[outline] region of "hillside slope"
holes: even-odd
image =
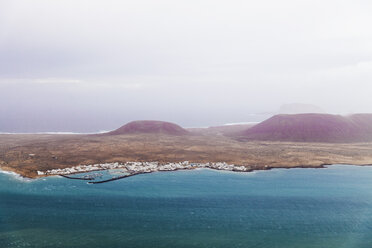
[[[108,133],[106,134],[111,135],[133,134],[148,133],[155,134],[160,133],[158,134],[175,135],[186,135],[190,133],[185,129],[176,124],[168,122],[160,121],[147,120],[143,120],[141,121],[135,121],[128,123],[121,127],[115,130]]]
[[[282,141],[307,142],[343,142],[347,143],[352,142],[363,142],[372,141],[372,114],[359,114],[348,116],[325,114],[296,114],[292,115],[277,115],[270,118],[244,131],[239,134],[240,138],[246,140]]]

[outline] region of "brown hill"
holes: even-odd
[[[128,123],[125,125],[115,130],[108,133],[106,134],[110,135],[133,134],[148,133],[155,134],[160,133],[158,134],[175,135],[185,135],[189,134],[189,132],[183,128],[176,124],[168,122],[160,121],[147,120],[144,120],[140,121],[135,121]]]
[[[270,118],[240,133],[240,138],[244,140],[278,141],[311,142],[336,142],[340,143],[359,142],[363,142],[372,141],[372,114],[359,114],[348,116],[325,114],[296,114],[294,115],[277,115]]]

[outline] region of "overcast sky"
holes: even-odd
[[[204,126],[235,122],[254,121],[263,118],[253,114],[275,111],[283,104],[295,102],[315,104],[332,113],[372,112],[372,2],[368,0],[314,0],[206,1],[144,0],[126,1],[64,0],[58,1],[0,0],[0,131],[66,131],[87,132],[112,129],[129,121],[137,119],[157,119],[175,122],[184,126]]]

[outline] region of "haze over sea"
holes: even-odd
[[[182,171],[146,174],[102,184],[90,185],[83,181],[54,177],[25,181],[8,174],[0,173],[0,248],[27,247],[73,247],[77,248],[112,247],[173,247],[226,247],[313,248],[372,248],[372,167],[363,167],[339,165],[323,169],[280,169],[250,173],[238,173],[207,170]]]

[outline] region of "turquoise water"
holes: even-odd
[[[326,169],[283,169],[250,173],[236,173],[205,170],[169,172],[140,175],[103,184],[89,185],[84,181],[53,177],[25,182],[8,175],[0,173],[0,247],[72,247],[77,248],[84,247],[147,247],[151,248],[164,247],[174,248],[183,247],[223,247],[316,248],[372,248],[372,167],[340,166],[333,166]]]

